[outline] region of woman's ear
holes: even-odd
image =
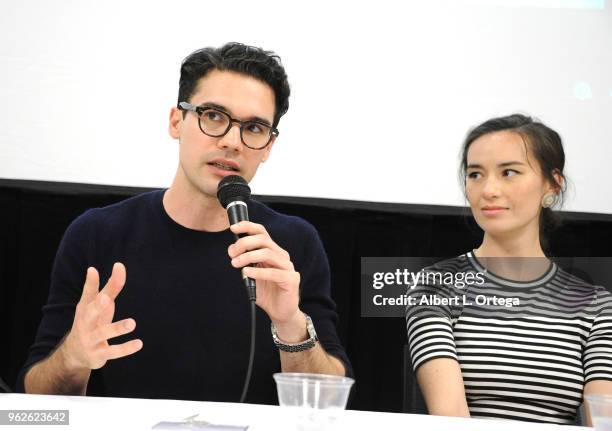
[[[559,194],[565,187],[565,179],[561,173],[557,168],[552,171],[552,175],[555,180],[556,184],[551,184],[551,191],[555,193],[555,194]]]

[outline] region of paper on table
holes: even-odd
[[[191,421],[187,422],[161,422],[152,427],[152,429],[161,430],[175,430],[186,429],[193,430],[216,431],[247,431],[248,426],[219,425],[206,423],[206,422]]]

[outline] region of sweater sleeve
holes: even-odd
[[[583,365],[584,369],[585,383],[595,380],[607,380],[612,381],[612,295],[602,287],[598,287],[597,294],[598,310],[588,336],[583,354]]]
[[[445,305],[446,301],[454,297],[452,288],[443,284],[435,284],[419,283],[408,290],[408,295],[412,302],[406,307],[406,323],[409,349],[414,372],[427,361],[438,358],[447,358],[458,360],[453,332],[453,322],[451,305]],[[437,269],[425,269],[422,274],[435,274]],[[423,277],[423,281],[429,278]]]
[[[338,316],[336,310],[336,305],[331,296],[330,271],[326,253],[317,232],[314,227],[302,219],[295,218],[297,231],[293,232],[293,244],[287,248],[296,269],[300,274],[300,309],[311,317],[320,342],[325,351],[343,362],[347,376],[352,377],[353,373],[350,362],[340,341],[337,332]]]
[[[91,242],[91,209],[74,221],[67,229],[61,241],[54,261],[47,303],[42,309],[42,318],[38,328],[35,340],[29,350],[27,360],[18,375],[16,383],[16,392],[25,392],[24,383],[25,374],[35,364],[48,356],[58,345],[62,339],[69,331],[72,326],[76,305],[80,298],[86,275],[88,250]]]

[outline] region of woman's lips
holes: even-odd
[[[484,215],[487,216],[495,216],[500,214],[507,210],[507,208],[501,207],[483,207],[481,210]]]

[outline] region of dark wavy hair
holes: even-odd
[[[556,206],[561,208],[567,186],[567,179],[563,172],[565,164],[565,155],[560,135],[555,131],[536,119],[520,114],[512,115],[490,119],[470,130],[465,139],[462,148],[459,174],[464,193],[466,193],[467,163],[467,154],[472,143],[480,137],[490,133],[502,131],[511,131],[518,134],[522,139],[526,150],[530,149],[539,166],[544,179],[558,189]],[[548,249],[547,235],[560,224],[560,218],[549,208],[542,208],[539,222],[540,242],[544,250]],[[562,180],[561,185],[553,174],[559,175]]]
[[[178,98],[177,104],[183,101],[190,101],[191,96],[195,93],[199,80],[212,70],[237,72],[254,78],[267,84],[273,89],[275,96],[275,111],[273,127],[277,126],[282,116],[288,111],[290,90],[287,75],[281,63],[280,57],[273,52],[235,42],[230,42],[219,48],[208,47],[200,49],[192,53],[183,60],[181,67]]]

